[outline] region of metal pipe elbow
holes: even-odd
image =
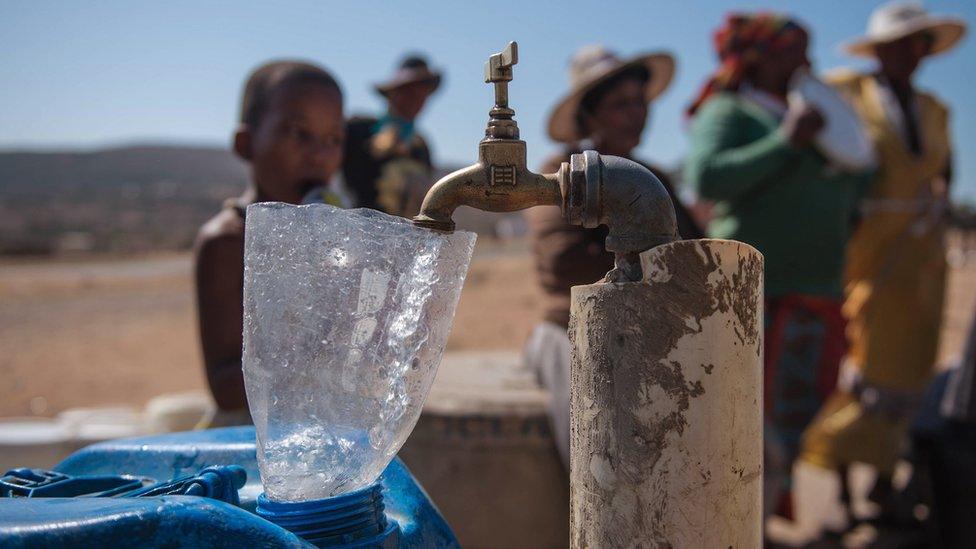
[[[670,195],[660,180],[649,170],[637,162],[620,157],[600,155],[593,150],[571,156],[569,164],[564,163],[560,171],[560,178],[563,191],[563,213],[568,222],[590,228],[605,225],[610,229],[605,244],[607,250],[615,253],[615,269],[608,274],[607,280],[613,282],[636,281],[641,279],[639,253],[658,245],[678,239],[675,210]]]

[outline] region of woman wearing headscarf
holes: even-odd
[[[544,173],[552,173],[573,154],[586,150],[633,159],[633,151],[639,145],[648,116],[649,104],[668,87],[674,72],[674,58],[668,53],[647,53],[625,60],[600,46],[589,46],[578,51],[570,62],[571,91],[556,104],[549,118],[548,135],[563,146],[561,152],[551,157],[540,170]],[[614,256],[604,248],[608,231],[606,227],[588,229],[567,224],[558,207],[540,207],[529,210],[530,233],[537,272],[544,294],[544,320],[536,327],[526,347],[525,361],[538,372],[543,383],[552,394],[550,411],[555,439],[564,462],[568,467],[569,411],[569,372],[570,346],[567,334],[570,311],[570,287],[598,282],[614,267]],[[685,238],[699,238],[703,235],[690,214],[678,199],[662,170],[641,162],[659,177],[670,194],[675,207],[679,234]]]
[[[912,78],[923,59],[950,49],[964,36],[965,24],[957,19],[930,16],[918,4],[884,4],[870,16],[867,36],[847,46],[848,53],[877,60],[877,70],[861,73],[846,72],[833,77],[833,83],[845,94],[864,123],[881,162],[861,210],[861,222],[848,247],[845,311],[851,348],[838,391],[833,395],[805,437],[803,459],[814,464],[843,471],[853,461],[875,465],[880,475],[873,497],[884,501],[910,418],[930,378],[937,356],[942,317],[946,270],[944,232],[946,224],[947,187],[951,170],[948,110],[934,95],[916,89]]]
[[[807,56],[808,32],[795,20],[771,13],[730,14],[713,37],[720,64],[691,105],[691,146],[685,170],[686,179],[696,187],[700,197],[715,202],[709,236],[743,241],[757,248],[765,257],[765,342],[764,397],[767,447],[766,510],[789,514],[790,500],[784,496],[793,462],[798,454],[801,435],[835,385],[839,363],[846,347],[841,309],[843,260],[857,198],[867,179],[863,174],[849,174],[833,167],[812,145],[825,121],[812,107],[787,104],[788,83],[796,70],[810,66]]]

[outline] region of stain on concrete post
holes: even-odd
[[[719,240],[693,240],[662,245],[640,254],[644,281],[637,283],[601,283],[573,288],[569,334],[573,344],[571,380],[571,544],[577,548],[640,547],[760,547],[762,542],[762,313],[763,261],[760,252],[743,243]]]

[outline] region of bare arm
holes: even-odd
[[[241,235],[232,234],[201,238],[197,246],[195,272],[197,296],[198,322],[205,366],[209,386],[219,408],[229,410],[241,409],[247,406],[242,372],[243,320],[243,239]]]

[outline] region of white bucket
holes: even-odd
[[[56,420],[47,418],[15,417],[0,419],[0,474],[16,467],[51,468],[70,452],[75,433],[70,427]]]
[[[69,428],[74,434],[73,444],[75,448],[80,448],[96,442],[114,439],[143,435],[149,432],[144,420],[141,410],[131,407],[120,406],[116,407],[86,408],[76,408],[63,411],[57,417],[58,421]]]
[[[164,394],[153,398],[146,405],[144,414],[147,428],[155,433],[161,433],[193,430],[201,425],[209,424],[216,410],[216,406],[208,392],[204,391],[194,391],[181,393]]]

